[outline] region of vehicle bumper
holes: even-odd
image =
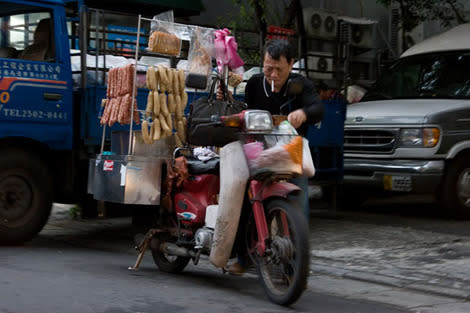
[[[367,186],[385,190],[415,193],[431,193],[435,191],[441,181],[444,174],[444,160],[382,160],[360,159],[353,159],[349,158],[344,160],[344,185]]]

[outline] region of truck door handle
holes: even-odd
[[[62,94],[54,93],[44,93],[43,95],[45,100],[55,100],[55,101],[63,99],[62,98]]]

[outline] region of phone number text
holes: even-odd
[[[10,117],[30,119],[45,119],[62,120],[66,120],[69,114],[61,112],[56,112],[37,110],[12,109],[7,108],[3,108],[3,115],[6,117]]]

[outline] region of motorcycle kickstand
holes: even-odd
[[[134,265],[127,268],[130,270],[137,271],[139,267],[144,255],[146,250],[147,250],[149,244],[156,232],[156,230],[154,229],[150,229],[146,234],[144,238],[136,248],[139,252],[137,259]]]

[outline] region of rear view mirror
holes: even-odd
[[[288,82],[287,90],[287,94],[290,96],[292,96],[299,95],[303,93],[303,89],[304,85],[302,81],[303,80],[295,79],[290,79]]]
[[[207,86],[207,78],[205,75],[193,73],[189,73],[186,78],[185,84],[187,87],[196,89],[205,90]]]

